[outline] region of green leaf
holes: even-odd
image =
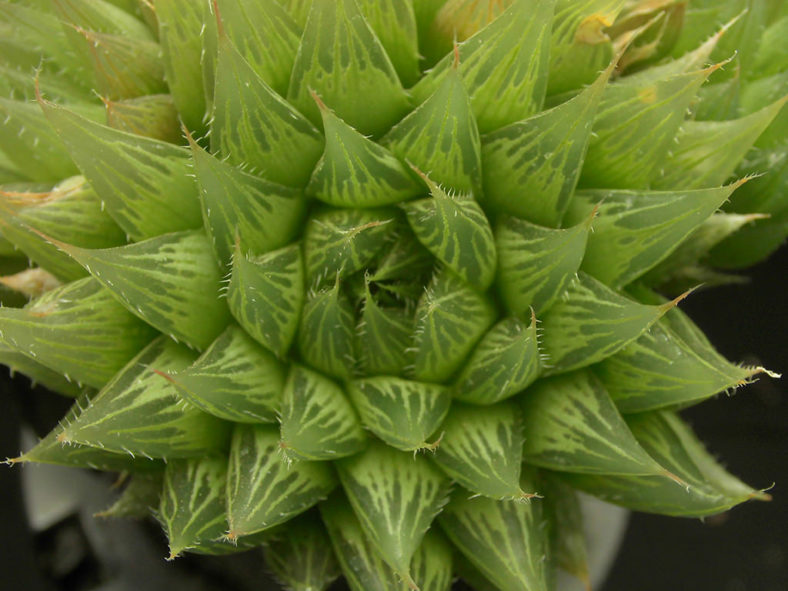
[[[556,374],[587,366],[609,357],[643,334],[652,324],[679,300],[658,306],[645,306],[620,295],[582,271],[543,318],[541,327],[544,332],[542,344],[547,360],[544,365],[546,374]]]
[[[613,54],[612,44],[604,29],[614,23],[618,15],[627,2],[623,0],[557,0],[553,22],[549,53],[550,58],[547,95],[554,95],[579,88],[591,82],[610,60]]]
[[[500,218],[495,228],[495,238],[499,261],[496,283],[506,308],[512,314],[522,319],[529,318],[533,312],[540,314],[549,309],[567,288],[577,272],[583,259],[593,217],[572,227],[564,229],[545,228],[507,215]]]
[[[582,168],[596,111],[614,67],[612,63],[593,84],[575,97],[551,109],[505,127],[485,136],[482,141],[482,168],[484,175],[484,202],[497,211],[507,213],[547,227],[558,227],[570,202]]]
[[[684,517],[701,517],[722,512],[750,499],[769,500],[770,496],[764,492],[754,490],[725,471],[707,451],[685,423],[672,413],[660,411],[634,415],[628,419],[629,426],[644,448],[658,461],[685,482],[685,486],[679,486],[663,478],[644,476],[600,476],[572,474],[563,474],[569,484],[603,499],[635,510]]]
[[[176,108],[171,95],[167,94],[156,94],[140,97],[116,101],[105,100],[106,117],[108,126],[118,130],[171,143],[179,144],[182,140],[181,129],[179,125],[179,113]]]
[[[165,376],[171,381],[183,398],[203,411],[225,420],[237,422],[261,422],[274,423],[279,410],[285,379],[285,367],[266,350],[261,347],[243,330],[231,323],[192,365],[172,375]]]
[[[340,386],[318,373],[301,366],[292,365],[282,396],[280,446],[288,459],[301,460],[332,460],[354,454],[364,449],[367,439],[355,410]]]
[[[317,125],[320,120],[318,108],[310,96],[310,91],[316,92],[336,113],[339,117],[365,135],[380,136],[408,111],[408,97],[401,85],[391,61],[354,0],[336,0],[332,2],[313,2],[306,24],[290,80],[287,99]]]
[[[466,86],[480,133],[486,133],[533,115],[541,110],[546,88],[549,39],[548,34],[555,1],[514,0],[506,11],[490,24],[459,45],[460,60],[458,71]],[[417,103],[421,103],[434,93],[451,70],[454,56],[447,55],[411,89]]]
[[[0,219],[0,228],[4,236],[32,260],[61,279],[70,280],[83,277],[88,273],[68,255],[43,237],[42,233],[65,242],[88,248],[101,248],[123,245],[126,241],[125,234],[103,209],[100,199],[82,177],[73,177],[64,181],[46,193],[0,193],[9,203],[0,202],[0,211],[5,219]]]
[[[167,234],[129,245],[105,249],[84,249],[49,239],[80,263],[130,311],[160,331],[199,349],[204,349],[217,337],[227,324],[230,316],[226,303],[218,298],[221,276],[214,260],[209,241],[201,231]]]
[[[587,217],[590,211],[596,210],[598,214],[593,223],[593,231],[589,236],[581,269],[607,285],[617,288],[630,283],[666,257],[727,200],[740,183],[735,183],[722,187],[694,190],[654,191],[619,191],[599,190],[577,192],[567,219],[569,223],[578,222]]]
[[[82,42],[88,49],[91,58],[98,91],[101,95],[111,100],[126,99],[165,92],[167,87],[164,78],[164,69],[160,59],[161,49],[157,42],[130,38],[119,35],[100,33],[79,28],[76,31],[83,37]]]
[[[304,231],[303,247],[307,279],[315,287],[325,280],[332,281],[340,277],[346,277],[359,270],[363,269],[386,244],[390,235],[397,229],[397,211],[385,209],[370,210],[358,209],[329,209],[312,215]]]
[[[283,247],[297,237],[302,227],[305,210],[305,199],[300,191],[273,183],[247,173],[211,155],[190,139],[195,171],[200,191],[203,217],[218,260],[224,267],[230,263],[237,242],[244,253],[261,254]]]
[[[376,207],[406,200],[423,192],[423,188],[411,175],[392,153],[385,148],[361,134],[334,114],[318,96],[313,96],[320,109],[326,141],[325,150],[313,173],[307,188],[308,193],[331,205],[339,207]]]
[[[280,357],[286,353],[295,336],[298,326],[301,309],[305,298],[304,283],[303,258],[299,246],[295,244],[257,257],[245,257],[237,247],[233,259],[233,267],[227,293],[227,298],[230,311],[238,322],[255,340]]]
[[[416,379],[426,381],[444,382],[459,369],[478,341],[496,320],[496,311],[488,297],[476,291],[448,270],[444,269],[436,273],[419,302],[416,312],[416,323],[414,343],[414,365],[413,374]]]
[[[387,147],[400,159],[426,172],[437,183],[461,193],[479,193],[481,186],[481,162],[479,133],[471,107],[470,98],[458,71],[458,61],[453,66],[432,95],[394,127],[380,142]]]
[[[343,494],[336,493],[320,505],[321,516],[330,537],[334,552],[341,567],[344,578],[352,591],[408,591],[408,586],[383,560],[364,531],[352,508]]]
[[[510,397],[523,390],[537,378],[541,370],[539,355],[536,318],[533,316],[529,325],[512,316],[499,322],[484,335],[452,387],[453,398],[474,404],[492,404]]]
[[[196,184],[191,177],[191,162],[187,151],[168,143],[123,132],[92,122],[64,108],[42,100],[41,105],[50,123],[55,129],[77,165],[106,206],[109,213],[134,241],[170,232],[201,227],[201,218]]]
[[[82,388],[75,383],[69,381],[62,374],[51,369],[27,356],[4,342],[0,340],[0,364],[5,366],[12,377],[17,373],[23,374],[30,379],[31,384],[36,385],[40,384],[47,389],[67,397],[75,398],[82,392]]]
[[[52,129],[36,104],[19,101],[0,97],[0,148],[24,175],[30,179],[43,182],[50,181],[54,182],[76,174],[78,170],[65,146],[56,133]],[[101,118],[100,108],[92,107],[79,109],[86,115],[96,120]]]
[[[323,139],[315,127],[271,88],[251,67],[238,52],[226,36],[220,35],[216,70],[213,117],[211,121],[211,147],[213,152],[233,165],[248,167],[257,175],[276,183],[300,188],[305,185],[322,151]]]
[[[462,555],[501,591],[547,591],[547,563],[544,559],[548,551],[546,540],[542,527],[543,513],[541,503],[518,500],[497,501],[486,497],[471,496],[468,491],[457,489],[437,520],[442,529]],[[519,486],[525,490],[533,490],[530,478],[524,476]]]
[[[363,530],[383,559],[411,588],[415,588],[410,570],[411,560],[433,519],[447,500],[449,482],[426,458],[393,449],[381,443],[373,443],[361,454],[342,460],[338,464],[340,478],[344,489]]]
[[[201,37],[202,27],[209,17],[208,2],[189,0],[154,0],[155,15],[158,22],[158,36],[162,51],[162,61],[168,86],[178,112],[185,126],[192,131],[202,131],[206,110],[206,106],[201,55],[203,50]]]
[[[133,357],[154,338],[157,332],[131,314],[105,289],[94,278],[85,278],[51,290],[22,309],[0,307],[0,341],[71,380],[98,388],[102,386]]]
[[[229,532],[227,537],[231,540],[273,527],[288,520],[326,498],[337,483],[329,463],[303,461],[292,463],[286,462],[280,452],[280,438],[278,429],[271,426],[239,425],[235,426],[231,446],[227,490],[227,517],[229,525]]]
[[[119,35],[140,40],[152,40],[152,34],[145,24],[121,8],[106,0],[54,0],[52,4],[55,12],[60,16],[65,23],[70,23],[87,30]]]
[[[423,247],[407,225],[399,225],[397,239],[379,254],[379,257],[374,266],[374,271],[369,276],[369,281],[380,282],[391,280],[411,280],[415,277],[426,274],[431,274],[434,264],[434,260],[430,252]]]
[[[413,580],[417,583],[420,591],[449,591],[453,581],[453,556],[452,547],[438,529],[432,528],[426,532],[422,541],[413,556],[410,567]]]
[[[431,197],[406,203],[401,206],[406,214],[411,228],[418,239],[432,254],[451,269],[465,282],[484,291],[493,280],[496,266],[496,252],[492,230],[483,210],[471,195],[459,194],[449,194],[425,175],[420,174],[430,189]]]
[[[396,71],[404,87],[409,87],[417,81],[420,76],[419,63],[420,58],[417,35],[414,3],[410,0],[356,0],[360,11],[379,40]]]
[[[340,575],[340,569],[331,547],[331,543],[324,527],[317,516],[312,514],[304,514],[293,519],[266,536],[265,547],[265,561],[279,581],[290,591],[325,591]]]
[[[126,453],[116,453],[103,449],[74,443],[66,444],[62,443],[62,434],[66,426],[75,420],[83,410],[90,405],[90,397],[86,394],[82,394],[77,400],[57,426],[31,449],[17,458],[6,460],[11,464],[31,462],[85,468],[113,472],[130,472],[134,473],[159,471],[165,467],[162,461],[143,457],[133,457]]]
[[[146,519],[156,512],[159,505],[164,477],[164,470],[137,473],[130,477],[129,481],[118,498],[106,509],[93,515],[95,517],[110,518],[121,518]]]
[[[676,138],[677,145],[673,147],[660,176],[655,183],[656,188],[672,188],[676,187],[697,188],[718,185],[726,181],[733,173],[736,167],[758,138],[775,118],[788,100],[788,95],[759,110],[742,118],[726,121],[691,121],[684,123]]]
[[[520,489],[520,479],[523,445],[522,424],[519,409],[515,404],[507,402],[481,407],[454,402],[441,427],[442,437],[433,459],[448,476],[471,492],[497,499],[526,499],[529,495]]]
[[[161,336],[143,350],[133,359],[91,400],[89,405],[72,421],[67,423],[57,439],[64,443],[73,442],[121,453],[169,459],[198,456],[225,448],[229,431],[229,425],[195,408],[181,399],[172,385],[157,372],[173,372],[184,368],[194,361],[194,352]]]
[[[686,111],[703,83],[718,66],[671,76],[659,80],[629,81],[625,78],[607,86],[594,122],[592,135],[581,174],[580,185],[584,187],[634,189],[647,189],[656,177],[662,173],[663,164],[674,147],[674,140],[684,121]],[[701,183],[690,188],[710,185]],[[722,179],[711,186],[722,184]],[[682,183],[674,186],[684,188]]]
[[[227,471],[227,458],[207,456],[203,457],[171,461],[167,464],[160,502],[158,509],[158,518],[162,522],[169,542],[170,561],[185,551],[204,551],[219,542],[227,527],[225,512],[225,490]]]
[[[405,451],[413,451],[434,446],[426,441],[438,428],[444,419],[451,403],[450,393],[444,386],[384,376],[379,376],[352,381],[348,385],[348,393],[365,426],[389,445]]]
[[[546,490],[544,504],[550,527],[551,558],[557,566],[580,580],[587,589],[591,588],[581,506],[575,490],[560,479],[546,472],[541,476],[546,476],[545,481]]]
[[[221,26],[228,37],[244,59],[259,77],[277,93],[282,96],[286,94],[290,77],[301,35],[301,29],[280,3],[274,0],[259,0],[255,2],[248,2],[244,0],[220,0],[217,5]]]
[[[315,293],[306,302],[303,309],[298,336],[298,349],[304,361],[314,368],[335,378],[346,379],[355,373],[356,364],[355,339],[355,328],[356,324],[353,307],[345,294],[340,291],[340,283],[338,278],[333,288]]]
[[[403,374],[409,362],[408,349],[412,343],[413,323],[413,316],[406,308],[380,306],[370,291],[370,282],[368,276],[365,280],[365,291],[363,308],[357,336],[359,361],[361,370],[367,375],[399,375]]]
[[[524,453],[525,461],[536,466],[574,473],[639,475],[666,475],[666,471],[649,456],[635,439],[601,383],[589,371],[580,371],[540,381],[526,392],[521,399],[525,438]]]

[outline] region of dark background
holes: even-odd
[[[603,591],[648,591],[681,590],[716,591],[787,591],[788,585],[788,411],[785,382],[763,378],[730,397],[720,396],[683,413],[710,450],[721,458],[729,470],[757,489],[774,484],[772,503],[752,502],[705,521],[636,514],[632,517],[618,558]],[[788,292],[788,248],[784,248],[768,261],[747,271],[752,282],[696,292],[681,304],[726,358],[788,373],[788,314],[785,303]],[[88,591],[101,582],[100,560],[92,555],[76,521],[67,520],[50,531],[35,536],[27,529],[18,483],[19,470],[0,467],[0,591]],[[274,590],[276,586],[260,572],[257,555],[248,554],[226,558],[187,557],[166,565],[160,560],[145,564],[140,554],[137,570],[146,574],[148,591],[218,589],[223,591]],[[0,369],[0,457],[17,455],[19,448],[17,428],[20,417],[41,422],[53,421],[67,409],[68,401],[40,392],[32,396],[26,378],[8,379]],[[71,551],[69,567],[57,563],[64,549]],[[150,526],[150,535],[164,543],[154,524]],[[136,561],[135,548],[129,548],[129,561]]]

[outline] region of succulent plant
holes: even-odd
[[[128,473],[131,482],[112,514],[154,513],[169,537],[172,559],[182,552],[227,553],[263,545],[268,564],[289,590],[324,590],[341,572],[353,590],[446,590],[458,574],[480,589],[544,591],[553,588],[557,568],[588,579],[576,490],[632,509],[678,516],[704,516],[766,495],[725,472],[682,420],[677,411],[770,372],[726,361],[676,305],[692,287],[738,280],[724,271],[763,259],[788,235],[787,53],[788,3],[755,0],[503,0],[2,0],[1,6],[0,248],[4,306],[0,311],[0,362],[76,401],[59,427],[13,462],[46,462]]]

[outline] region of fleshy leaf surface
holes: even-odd
[[[284,522],[301,513],[327,497],[337,483],[330,465],[324,462],[301,461],[290,464],[281,456],[279,430],[273,426],[239,425],[234,428],[230,450],[229,470],[227,481],[227,518],[229,525],[228,538],[233,539],[267,529]]]
[[[424,457],[393,449],[381,443],[372,443],[365,452],[338,462],[340,477],[343,487],[363,530],[386,563],[412,587],[411,560],[433,519],[447,500],[449,481]]]
[[[348,393],[365,426],[389,445],[405,451],[413,451],[431,446],[427,440],[439,427],[447,413],[451,400],[451,395],[445,386],[385,376],[377,376],[349,382]]]
[[[280,446],[287,458],[297,460],[331,460],[355,454],[364,449],[367,439],[355,410],[341,387],[318,372],[293,364],[283,390],[281,412],[281,437]]]

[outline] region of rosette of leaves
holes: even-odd
[[[576,490],[634,509],[679,516],[712,515],[749,499],[768,498],[725,472],[677,414],[677,410],[745,384],[764,370],[726,361],[676,305],[690,286],[733,280],[718,270],[760,260],[782,241],[786,227],[786,3],[749,1],[525,0],[478,2],[463,0],[2,0],[0,139],[1,362],[76,401],[58,428],[14,462],[45,462],[129,473],[132,482],[114,513],[153,512],[169,536],[172,559],[183,552],[224,553],[263,546],[269,565],[289,590],[323,590],[341,573],[354,590],[446,590],[458,573],[482,589],[543,591],[553,588],[556,568],[588,578]]]

